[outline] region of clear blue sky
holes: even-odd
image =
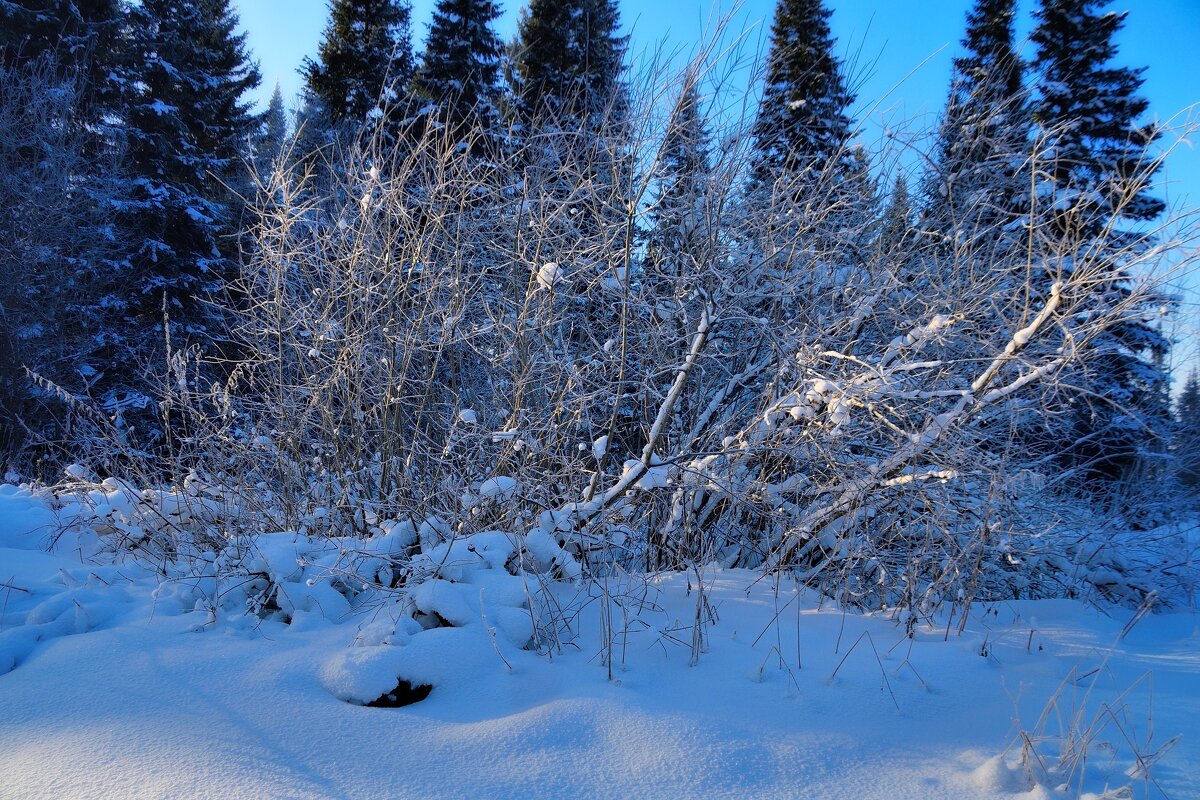
[[[926,115],[936,115],[944,100],[952,57],[958,52],[969,0],[830,0],[833,27],[842,56],[855,63],[860,112],[873,111],[874,123],[894,125],[903,120],[926,121]],[[1168,118],[1200,101],[1200,0],[1127,0],[1111,4],[1113,9],[1131,11],[1119,39],[1121,63],[1147,67],[1144,91],[1157,117]],[[265,81],[259,95],[265,98],[279,80],[286,99],[294,97],[302,84],[297,69],[304,56],[314,54],[327,18],[326,0],[234,0],[255,57],[259,60]],[[715,10],[734,6],[730,0],[621,0],[623,22],[632,33],[634,52],[664,42],[686,49],[699,38]],[[1185,146],[1170,159],[1168,177],[1174,194],[1200,198],[1200,154]],[[765,39],[775,4],[774,0],[744,0],[735,25],[753,29],[753,36]],[[419,50],[424,39],[434,0],[413,0],[414,46]],[[497,28],[505,39],[514,35],[518,11],[525,0],[508,0]],[[1022,0],[1018,36],[1027,36],[1036,0]]]
[[[929,125],[944,103],[952,57],[958,53],[970,0],[827,0],[840,53],[850,63],[866,140],[872,143],[887,126],[898,128]],[[1151,102],[1151,115],[1164,120],[1178,116],[1200,122],[1200,81],[1200,0],[1117,0],[1109,8],[1130,12],[1119,38],[1119,64],[1147,67],[1143,92]],[[289,103],[302,86],[297,69],[305,55],[314,55],[328,16],[326,0],[234,0],[265,81],[258,94],[264,103],[278,80]],[[732,0],[620,0],[624,24],[631,33],[633,54],[665,42],[669,48],[691,48],[717,13],[734,7]],[[1184,143],[1167,157],[1165,198],[1172,204],[1200,203],[1200,153]],[[765,42],[776,0],[743,0],[733,23],[736,29],[750,29],[753,43]],[[1195,361],[1198,337],[1192,280],[1180,287],[1189,290],[1179,333],[1187,341],[1173,360],[1179,363]],[[434,0],[413,0],[414,48],[421,50]],[[499,34],[507,41],[515,32],[518,12],[527,0],[500,0],[505,13],[498,23]],[[1019,0],[1018,37],[1027,37],[1038,0]]]

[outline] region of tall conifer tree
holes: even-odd
[[[126,310],[132,336],[152,341],[159,336],[149,332],[161,324],[164,299],[176,333],[184,333],[187,341],[212,342],[221,334],[213,328],[208,301],[223,289],[232,267],[226,253],[233,230],[235,198],[229,188],[242,182],[247,145],[258,122],[243,96],[260,81],[256,66],[248,60],[244,34],[236,33],[237,19],[226,0],[145,0],[131,10],[138,51],[130,69],[127,127],[129,168],[134,178],[135,195],[123,210],[123,234],[130,239],[133,292]]]
[[[286,141],[288,133],[288,120],[280,87],[277,82],[254,140],[254,148],[255,166],[260,175],[267,175],[279,158]]]
[[[332,0],[330,21],[324,32],[316,60],[306,59],[302,69],[309,92],[334,124],[350,126],[355,129],[367,121],[368,115],[387,114],[390,122],[399,124],[406,112],[406,90],[413,73],[410,26],[410,4],[405,0]]]
[[[518,112],[524,124],[529,125],[538,120],[551,119],[565,124],[569,121],[581,122],[593,129],[622,110],[622,73],[627,37],[619,35],[619,11],[615,0],[532,0],[520,19],[512,72]]]
[[[524,160],[546,188],[547,201],[555,203],[574,197],[574,212],[587,209],[563,227],[563,236],[576,236],[576,225],[592,232],[595,221],[604,216],[614,223],[624,214],[625,203],[617,199],[625,190],[631,166],[626,137],[626,105],[622,66],[628,37],[619,34],[620,23],[616,0],[532,0],[519,22],[510,71],[518,134],[527,136]],[[536,131],[552,132],[548,137],[535,137]],[[606,227],[616,231],[618,223]]]
[[[1094,301],[1099,309],[1123,308],[1122,319],[1093,340],[1091,361],[1086,373],[1075,377],[1086,391],[1076,399],[1065,457],[1067,464],[1083,468],[1086,482],[1098,491],[1132,475],[1146,450],[1162,449],[1170,423],[1166,389],[1168,378],[1162,365],[1170,344],[1152,322],[1161,300],[1145,297],[1139,306],[1130,308],[1131,280],[1124,270],[1125,248],[1141,239],[1139,233],[1104,232],[1113,216],[1134,224],[1153,220],[1166,206],[1146,185],[1131,186],[1129,178],[1146,171],[1146,150],[1158,136],[1155,127],[1138,122],[1149,104],[1139,93],[1143,70],[1112,65],[1118,49],[1115,40],[1126,14],[1104,12],[1102,0],[1043,0],[1032,37],[1037,47],[1035,66],[1039,77],[1033,116],[1053,145],[1055,161],[1049,166],[1056,194],[1051,221],[1060,235],[1076,239],[1098,258],[1106,258],[1110,278],[1094,288]],[[1110,246],[1110,253],[1097,253],[1089,242],[1103,236]],[[1061,267],[1075,268],[1068,258]]]
[[[949,231],[979,230],[989,237],[1027,207],[1028,180],[1020,178],[1029,132],[1028,105],[1023,84],[1023,66],[1014,45],[1015,0],[977,0],[967,17],[967,32],[962,42],[967,54],[954,58],[950,92],[935,148],[935,169],[925,178],[925,227],[944,234]]]
[[[898,256],[911,241],[913,233],[913,211],[909,193],[907,180],[903,174],[898,174],[894,180],[893,187],[883,218],[880,232],[879,249],[883,252]]]
[[[443,116],[443,120],[457,129],[472,127],[486,135],[480,142],[494,140],[499,133],[499,77],[502,55],[502,44],[492,25],[502,12],[494,0],[438,0],[421,64],[415,75],[414,86],[417,96]]]
[[[111,369],[115,314],[127,297],[121,240],[113,228],[113,209],[121,206],[131,187],[121,176],[118,162],[127,25],[120,0],[24,0],[0,3],[0,79],[4,96],[0,116],[0,207],[5,208],[0,236],[6,243],[0,255],[0,335],[5,341],[0,377],[4,398],[0,400],[0,429],[37,432],[52,440],[62,438],[52,427],[60,409],[54,395],[34,388],[23,370],[27,367],[71,392],[86,393]]]
[[[682,90],[671,115],[662,149],[660,176],[656,179],[657,196],[651,212],[651,223],[646,256],[648,270],[662,280],[680,280],[698,267],[699,250],[704,237],[705,205],[710,177],[709,155],[710,143],[701,108],[698,88],[693,80],[688,80]]]
[[[1139,93],[1145,70],[1111,65],[1118,52],[1115,37],[1128,14],[1102,11],[1103,0],[1043,0],[1032,37],[1037,47],[1038,96],[1033,108],[1036,121],[1053,137],[1056,159],[1052,167],[1056,187],[1074,192],[1080,201],[1099,202],[1103,209],[1131,221],[1149,221],[1163,212],[1166,205],[1146,188],[1127,198],[1127,178],[1145,169],[1145,149],[1158,137],[1154,126],[1138,122],[1150,105]],[[1093,224],[1100,224],[1100,218],[1092,214]]]
[[[1176,433],[1173,447],[1177,466],[1176,470],[1183,485],[1193,490],[1200,488],[1200,377],[1194,368],[1189,374],[1176,404]]]
[[[755,148],[752,178],[756,184],[769,186],[780,180],[791,186],[806,175],[815,176],[831,169],[835,179],[846,179],[859,171],[849,145],[853,124],[848,112],[853,99],[833,50],[835,42],[828,23],[831,13],[820,0],[779,0],[773,21],[763,94],[753,132]]]

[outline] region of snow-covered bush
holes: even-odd
[[[1053,202],[1035,203],[1020,224],[965,232],[950,244],[883,206],[866,172],[850,184],[832,174],[745,191],[748,135],[727,123],[710,145],[695,99],[706,74],[695,64],[674,84],[652,81],[600,135],[581,137],[555,126],[511,138],[508,150],[487,159],[436,131],[406,147],[385,147],[370,131],[335,154],[307,154],[262,177],[252,245],[230,308],[242,354],[223,383],[205,387],[190,352],[175,353],[163,414],[177,423],[168,443],[175,484],[168,492],[137,490],[116,479],[73,490],[81,523],[163,559],[187,556],[195,565],[179,601],[291,617],[316,605],[343,613],[372,592],[400,593],[415,620],[454,621],[427,601],[444,583],[476,585],[455,563],[485,564],[497,583],[573,580],[620,571],[693,568],[710,562],[796,572],[808,583],[851,604],[925,609],[1007,597],[1078,594],[1133,603],[1158,588],[1148,564],[1109,544],[1098,517],[1077,513],[1079,477],[1055,472],[1053,421],[1075,400],[1064,378],[1086,368],[1097,334],[1140,312],[1136,291],[1102,291],[1136,269],[1152,270],[1169,248],[1149,238],[1111,232],[1111,242],[1060,224]],[[1047,145],[1040,141],[1021,169],[1036,184]],[[517,636],[538,646],[539,619],[524,602],[532,627]],[[236,591],[219,584],[240,575]]]

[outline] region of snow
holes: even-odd
[[[1186,607],[1136,618],[1132,609],[1094,609],[1070,600],[978,604],[960,636],[957,617],[917,621],[848,613],[808,591],[746,570],[715,570],[552,585],[561,624],[540,627],[541,653],[522,647],[532,635],[540,579],[503,570],[516,545],[510,535],[492,530],[454,539],[438,520],[423,523],[413,571],[431,574],[403,601],[376,600],[347,612],[297,611],[292,623],[221,609],[215,616],[177,601],[183,581],[162,581],[154,566],[105,554],[92,533],[63,531],[61,511],[35,491],[2,485],[0,496],[0,798],[265,797],[504,797],[967,798],[1070,798],[1020,765],[1019,732],[1025,730],[1044,763],[1055,764],[1057,719],[1110,720],[1095,738],[1080,790],[1095,795],[1130,783],[1131,741],[1146,756],[1184,734],[1151,770],[1155,782],[1171,798],[1195,798],[1200,757],[1200,622]],[[327,575],[347,546],[286,533],[259,535],[248,562],[294,592],[313,583],[334,593]],[[388,535],[358,543],[365,555],[398,552],[419,538],[412,523],[380,523]],[[402,679],[434,687],[426,700],[400,708],[364,707]],[[562,552],[543,524],[527,537],[529,548]],[[436,614],[450,624],[427,628],[417,621]],[[1146,784],[1136,780],[1133,797],[1146,797]],[[1036,722],[1046,708],[1050,723],[1039,731]]]
[[[519,491],[519,485],[515,478],[507,476],[496,476],[482,482],[479,489],[479,495],[484,498],[505,500],[513,497]]]
[[[542,265],[537,271],[536,278],[539,287],[546,290],[551,290],[563,279],[562,270],[559,264],[554,262],[549,262]]]
[[[0,485],[0,547],[9,548],[33,544],[40,545],[46,542],[56,526],[55,516],[26,488],[9,485]],[[0,561],[0,573],[6,573],[14,566],[7,561]]]

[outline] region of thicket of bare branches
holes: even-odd
[[[211,386],[187,351],[173,353],[164,413],[179,492],[203,499],[204,513],[187,518],[204,530],[203,549],[252,531],[291,530],[314,536],[373,538],[410,530],[385,588],[403,587],[410,557],[482,531],[502,530],[516,545],[509,569],[558,578],[721,564],[797,572],[807,582],[849,603],[922,609],[986,598],[1077,593],[1135,602],[1170,579],[1151,558],[1133,555],[1070,499],[1081,487],[1055,469],[1056,419],[1074,401],[1097,335],[1144,313],[1155,274],[1175,247],[1156,230],[1130,235],[1100,205],[1073,204],[1069,216],[1046,187],[1052,149],[1046,140],[1013,155],[1030,187],[1030,211],[1016,225],[983,213],[950,240],[929,235],[913,218],[888,218],[870,169],[849,181],[821,163],[786,181],[747,190],[745,126],[689,109],[687,95],[705,96],[706,72],[694,64],[675,81],[643,89],[615,119],[586,133],[561,123],[521,132],[487,154],[433,125],[410,147],[384,149],[369,133],[335,151],[295,153],[261,181],[253,243],[230,306],[243,355]],[[706,154],[701,167],[682,175],[675,153],[692,145]],[[166,553],[182,533],[173,522],[160,527]],[[1129,195],[1154,172],[1150,165],[1129,178]]]

